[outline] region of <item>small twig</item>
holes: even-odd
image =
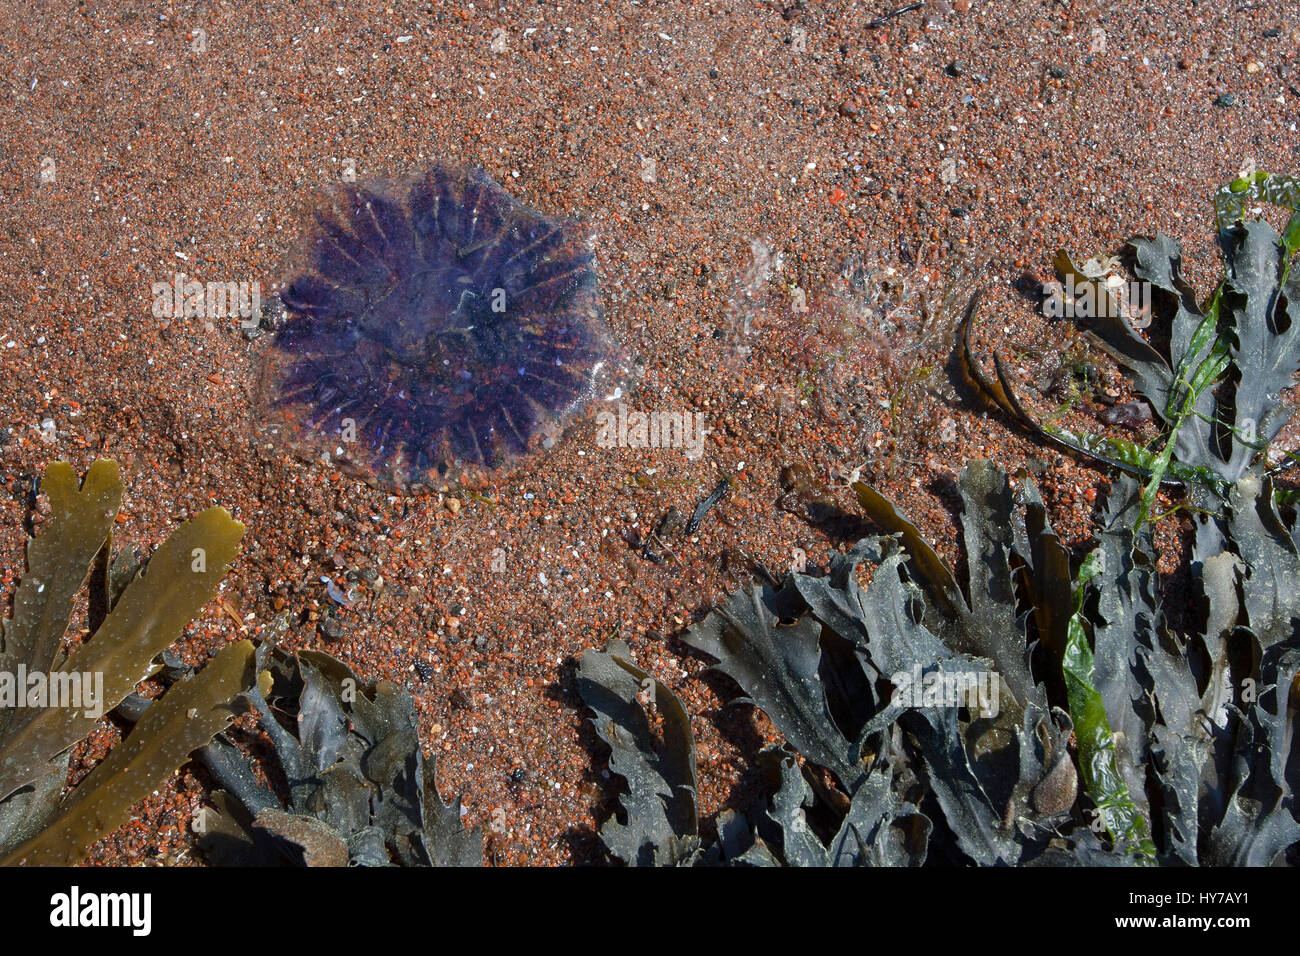
[[[905,13],[921,8],[925,4],[922,2],[914,2],[894,10],[872,20],[867,23],[867,28],[872,29],[881,27],[891,20]]]
[[[222,600],[219,605],[222,611],[226,613],[235,623],[241,633],[247,633],[248,629],[246,623],[240,617],[234,608],[226,601]]]
[[[649,558],[653,554],[657,554],[657,552],[652,552],[648,549],[652,542],[657,545],[680,567],[684,566],[680,559],[671,548],[656,531],[651,531],[648,539],[641,549],[643,557]]]

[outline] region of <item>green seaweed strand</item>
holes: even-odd
[[[1070,712],[1078,742],[1078,762],[1084,785],[1094,802],[1100,823],[1117,846],[1121,845],[1141,865],[1155,865],[1156,853],[1148,822],[1134,803],[1118,767],[1113,740],[1102,698],[1094,684],[1094,658],[1084,623],[1083,606],[1087,586],[1100,572],[1099,551],[1088,555],[1080,568],[1073,595],[1074,610],[1068,622],[1067,641],[1062,662]]]

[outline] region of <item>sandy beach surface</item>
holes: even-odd
[[[680,695],[696,721],[704,827],[721,808],[747,806],[749,759],[775,732],[752,708],[723,706],[729,692],[674,636],[755,575],[818,565],[868,531],[846,479],[865,478],[897,502],[956,561],[955,478],[964,462],[981,456],[1032,473],[1068,541],[1083,542],[1102,473],[1046,449],[960,395],[946,372],[952,323],[974,288],[984,289],[977,346],[1001,353],[1035,415],[1058,413],[1062,377],[1092,362],[1102,398],[1127,399],[1123,377],[1069,322],[1045,319],[1027,294],[1062,247],[1082,259],[1160,229],[1183,242],[1189,279],[1204,296],[1218,277],[1211,193],[1246,167],[1293,174],[1300,165],[1300,20],[1287,4],[932,1],[873,26],[891,7],[871,2],[456,3],[6,3],[0,16],[0,590],[10,595],[23,569],[24,523],[34,479],[49,461],[119,460],[128,490],[117,543],[154,548],[181,519],[222,503],[249,529],[222,591],[176,645],[191,664],[290,611],[289,647],[317,647],[411,690],[443,793],[463,793],[469,822],[488,826],[487,860],[500,865],[586,863],[600,858],[594,831],[612,808],[602,754],[573,687],[576,658],[620,635],[650,672]],[[267,335],[246,333],[237,317],[156,317],[151,288],[180,274],[200,281],[276,283],[302,231],[304,206],[320,184],[399,176],[432,162],[479,166],[521,202],[589,229],[609,328],[641,379],[626,408],[699,415],[708,431],[698,458],[683,448],[602,447],[590,416],[575,423],[551,450],[455,495],[396,496],[264,443],[251,394]],[[96,846],[91,862],[201,863],[189,825],[207,790],[201,771],[186,770],[138,808],[137,819]],[[76,752],[74,782],[111,748],[120,731],[108,721]],[[1131,438],[1143,434],[1100,424],[1092,391],[1056,420]],[[733,488],[690,536],[679,525],[725,476]],[[1160,545],[1175,564],[1185,543],[1176,522],[1165,522]],[[357,597],[344,607],[329,597],[323,575]]]

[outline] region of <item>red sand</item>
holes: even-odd
[[[920,333],[840,328],[853,298],[835,277],[851,255],[966,296],[960,277],[987,288],[980,339],[1009,358],[1036,413],[1051,414],[1055,402],[1038,394],[1066,350],[1090,355],[1077,330],[1042,318],[1010,285],[1026,270],[1046,278],[1057,247],[1086,257],[1160,228],[1184,241],[1191,280],[1205,293],[1217,274],[1210,194],[1251,158],[1260,170],[1297,171],[1300,38],[1281,5],[989,3],[939,0],[872,30],[884,3],[522,4],[498,11],[471,4],[168,5],[8,4],[0,13],[0,55],[10,102],[0,113],[0,585],[10,594],[22,567],[24,496],[49,459],[121,461],[129,487],[119,541],[154,547],[180,519],[219,502],[250,527],[222,596],[246,628],[214,602],[179,643],[189,661],[265,624],[281,605],[302,616],[291,645],[319,647],[413,689],[444,792],[463,791],[473,820],[505,822],[488,847],[498,864],[590,861],[607,802],[572,678],[575,657],[617,633],[630,640],[642,664],[681,695],[697,721],[703,815],[747,799],[737,780],[769,724],[745,708],[727,710],[671,636],[748,577],[750,560],[780,573],[800,547],[814,565],[847,543],[782,507],[781,468],[802,461],[842,509],[855,510],[843,476],[858,468],[954,555],[955,524],[945,487],[965,460],[988,455],[1010,469],[1038,460],[1053,521],[1078,542],[1102,475],[1036,445],[954,397],[941,372],[945,343],[904,352]],[[699,461],[676,450],[600,449],[594,424],[579,425],[542,460],[461,501],[394,499],[328,470],[257,450],[248,396],[263,339],[247,342],[234,319],[155,319],[150,286],[182,272],[201,281],[273,281],[297,234],[299,204],[351,162],[360,177],[394,175],[431,160],[478,164],[516,196],[549,214],[579,216],[592,230],[611,329],[646,372],[633,409],[702,412],[712,433]],[[195,862],[189,821],[205,794],[188,771],[92,853],[94,862]],[[725,474],[737,490],[658,566],[628,547],[671,507],[688,514]],[[368,568],[382,576],[327,640],[312,619],[330,604],[319,576]],[[781,268],[746,301],[756,239],[780,255]],[[80,749],[81,773],[112,743],[110,728]],[[794,284],[810,296],[811,312],[791,312]],[[1088,402],[1072,420],[1098,429]]]

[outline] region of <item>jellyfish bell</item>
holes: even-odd
[[[604,319],[594,262],[581,227],[571,222],[551,220],[513,199],[481,170],[434,166],[403,179],[330,188],[313,202],[304,236],[286,267],[280,292],[285,318],[262,356],[255,397],[263,430],[303,459],[323,459],[376,486],[401,491],[448,487],[470,476],[483,481],[552,446],[576,418],[607,397],[623,395],[634,378]]]

